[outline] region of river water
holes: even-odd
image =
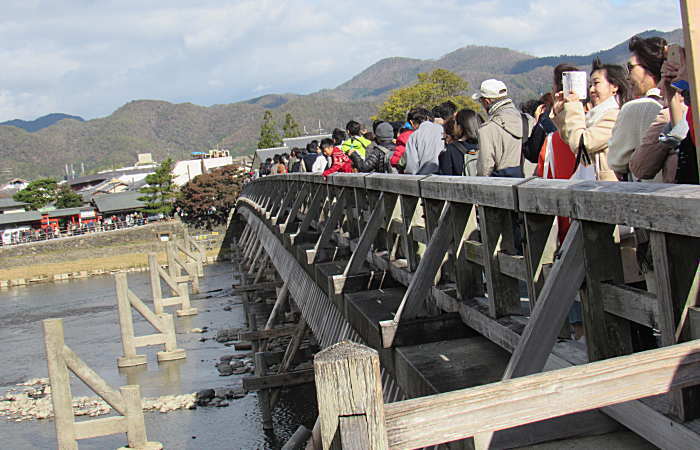
[[[205,388],[232,387],[240,385],[240,376],[220,377],[215,367],[220,355],[237,353],[213,339],[219,329],[244,327],[244,315],[239,298],[231,295],[232,272],[230,264],[205,265],[205,275],[200,281],[202,294],[192,297],[192,305],[199,309],[199,315],[175,319],[178,347],[187,350],[187,359],[158,364],[155,357],[156,348],[140,348],[138,353],[148,355],[148,365],[125,370],[116,368],[116,358],[122,354],[117,313],[115,287],[112,275],[58,283],[40,284],[0,291],[0,340],[2,359],[0,366],[0,395],[17,384],[33,378],[48,377],[43,342],[42,319],[62,318],[64,322],[65,342],[85,362],[114,388],[128,384],[140,384],[143,397],[191,393]],[[173,411],[168,413],[145,412],[145,422],[149,440],[161,442],[166,449],[275,449],[281,447],[301,423],[312,428],[316,412],[314,389],[309,384],[283,393],[274,412],[275,432],[263,433],[256,395],[252,393],[241,399],[229,401],[228,407]],[[35,420],[16,423],[0,418],[1,449],[42,449],[57,448],[53,420]],[[127,445],[124,434],[79,441],[80,449],[109,449]],[[129,288],[149,305],[150,290],[147,272],[128,274]],[[72,392],[74,396],[97,396],[72,375]],[[136,335],[151,334],[152,330],[139,315],[134,315]],[[192,328],[210,327],[206,334],[191,333]],[[231,311],[224,311],[224,306],[231,306]]]

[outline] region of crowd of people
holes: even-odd
[[[299,172],[321,173],[325,176],[338,172],[363,172],[515,177],[535,175],[545,178],[614,181],[661,181],[669,183],[698,184],[698,170],[687,73],[683,49],[658,37],[642,38],[634,36],[629,43],[629,57],[626,67],[593,60],[586,99],[571,91],[565,92],[562,79],[565,72],[580,71],[577,66],[562,63],[553,69],[552,91],[516,107],[504,82],[493,79],[483,81],[478,92],[472,96],[483,108],[484,114],[470,109],[458,109],[453,102],[447,101],[431,109],[418,106],[408,111],[405,122],[374,121],[370,131],[355,121],[348,122],[344,130],[335,129],[330,138],[311,142],[303,149],[295,148],[288,154],[277,155],[260,164],[259,175]]]
[[[275,174],[291,172],[315,172],[327,176],[336,172],[368,172],[463,176],[519,177],[534,176],[550,179],[594,180],[618,182],[658,182],[688,184],[699,184],[696,138],[690,102],[690,82],[683,48],[658,37],[643,38],[636,36],[629,40],[629,56],[625,66],[594,60],[588,76],[573,64],[560,64],[553,69],[551,92],[516,106],[510,96],[506,84],[496,79],[484,80],[472,98],[482,106],[483,113],[469,109],[459,109],[449,101],[430,109],[418,106],[410,110],[403,122],[373,122],[371,132],[355,121],[349,121],[345,130],[335,129],[330,139],[310,143],[305,149],[293,149],[290,155],[279,155],[261,167],[261,174]],[[633,236],[639,269],[645,274],[648,290],[654,291],[653,262],[648,247],[649,237],[645,230],[621,227],[619,233]],[[579,89],[566,89],[564,81],[572,71],[587,77],[588,83]],[[563,243],[570,224],[568,218],[559,217],[556,224],[559,244]],[[570,319],[577,338],[582,333],[580,311],[573,307]]]
[[[56,226],[50,225],[39,228],[32,228],[28,226],[17,229],[0,230],[0,247],[5,246],[50,240],[73,236],[78,236],[91,233],[96,233],[144,225],[150,222],[154,218],[147,218],[143,213],[137,212],[122,215],[100,216],[96,219],[80,223],[74,223],[66,222]]]

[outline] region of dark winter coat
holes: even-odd
[[[464,156],[466,152],[476,152],[478,149],[478,145],[462,141],[450,143],[446,146],[446,150],[439,155],[439,174],[444,175],[461,176],[465,175],[464,170],[465,160]]]
[[[349,155],[353,163],[353,166],[360,172],[367,173],[371,172],[376,173],[388,173],[386,162],[386,153],[372,143],[366,150],[365,160],[364,161],[357,151],[353,152]],[[395,150],[395,145],[390,142],[388,143],[380,144],[391,153]]]

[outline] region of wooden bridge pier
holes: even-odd
[[[129,448],[146,450],[163,448],[161,443],[147,440],[139,385],[132,384],[115,391],[64,343],[63,319],[48,319],[43,321],[44,337],[57,440],[59,449],[78,449],[77,440],[125,433]],[[205,250],[185,234],[184,245],[168,242],[167,249],[169,266],[167,272],[157,264],[157,254],[149,254],[150,279],[155,313],[128,287],[127,274],[123,272],[115,274],[117,304],[123,353],[116,362],[119,368],[145,365],[147,361],[146,356],[137,354],[136,348],[163,344],[164,349],[156,354],[158,362],[182,359],[186,357],[185,351],[177,347],[173,316],[163,312],[164,306],[181,305],[178,316],[196,314],[196,309],[189,306],[189,281],[197,291],[198,276],[203,276],[202,266],[206,259]],[[110,417],[76,422],[73,411],[69,373],[73,373],[118,413]],[[157,332],[149,335],[134,336],[133,310],[137,311]],[[177,296],[169,298],[162,298],[161,278]],[[181,259],[177,251],[184,253],[186,260]],[[187,271],[187,276],[180,275],[183,269]]]
[[[126,433],[129,449],[154,450],[164,448],[159,442],[149,442],[147,439],[141,402],[140,389],[138,385],[123,386],[117,392],[75,354],[64,342],[63,319],[48,319],[43,321],[44,339],[47,359],[58,448],[62,450],[77,450],[79,440],[109,435]],[[119,414],[111,417],[76,422],[73,411],[70,378],[71,371],[92,390],[109,404]]]
[[[274,326],[282,321],[282,316],[287,309],[294,309],[293,301],[290,297],[287,283],[276,281],[259,281],[257,274],[253,284],[247,284],[245,276],[233,290],[242,297],[247,319],[249,330],[239,334],[239,340],[251,342],[255,360],[255,376],[243,378],[243,388],[249,391],[257,391],[258,400],[262,415],[263,429],[269,430],[273,428],[272,413],[279,398],[280,389],[301,384],[313,382],[313,369],[296,371],[291,369],[297,360],[308,329],[303,317],[294,326]],[[261,305],[250,302],[251,293],[264,296],[267,291],[271,292],[276,289],[275,303],[264,321],[258,316]],[[282,354],[269,353],[267,348],[270,340],[278,337],[290,337],[290,341]],[[234,259],[242,274],[243,270],[241,259]],[[261,262],[258,267],[258,271],[268,264]],[[275,371],[269,369],[272,364],[278,365]],[[234,249],[232,254],[237,256],[239,252]]]
[[[676,346],[696,336],[700,243],[700,189],[693,186],[421,176],[363,175],[333,175],[327,179],[307,173],[262,178],[247,185],[236,207],[246,225],[242,252],[248,252],[250,262],[268,256],[322,348],[347,340],[375,348],[380,362],[384,403],[445,393],[550,371],[638,353],[650,345],[636,330],[660,330],[659,348]],[[660,448],[700,447],[695,396],[698,390],[691,382],[673,386],[672,393],[641,400],[643,394],[623,403],[616,402],[528,419],[496,429],[479,429],[476,438],[449,444],[453,447],[505,448],[612,431],[623,425]],[[618,224],[643,228],[651,233],[657,292],[652,292],[625,277],[620,246],[614,236]],[[586,345],[556,338],[577,293],[583,304]],[[574,224],[556,256],[552,245],[554,216],[572,217]]]

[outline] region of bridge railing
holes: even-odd
[[[328,348],[316,355],[314,366],[319,403],[320,431],[323,448],[402,449],[422,448],[493,432],[555,417],[617,404],[690,386],[700,383],[700,341],[696,341],[592,363],[465,389],[387,404],[383,404],[377,352],[362,345],[345,341]],[[664,448],[684,448],[672,444]]]
[[[246,186],[240,199],[293,243],[311,242],[306,254],[308,263],[328,261],[342,247],[352,249],[344,271],[332,280],[341,293],[344,282],[368,269],[366,264],[388,271],[408,288],[393,319],[381,323],[383,347],[391,347],[402,321],[431,315],[439,311],[458,312],[466,324],[513,354],[503,379],[525,376],[550,369],[626,355],[650,345],[639,336],[651,335],[651,330],[658,330],[660,346],[668,346],[698,337],[698,296],[700,248],[700,186],[641,183],[584,182],[557,180],[365,174],[332,175],[292,174],[262,178]],[[673,425],[659,426],[654,411],[637,401],[631,411],[611,406],[603,410],[647,438],[674,433]],[[578,294],[582,304],[587,354],[556,339]],[[698,388],[684,388],[669,395],[668,412],[683,421],[700,415],[698,403],[691,401]],[[635,251],[648,246],[653,269],[641,276],[636,262]],[[571,228],[558,249],[556,243],[556,216],[571,218]],[[521,305],[521,292],[527,290],[529,311]]]

